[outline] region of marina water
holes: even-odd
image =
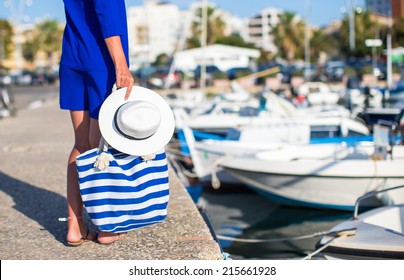
[[[214,190],[205,187],[198,201],[197,205],[202,207],[208,215],[210,224],[218,238],[223,251],[229,255],[231,259],[273,259],[277,260],[294,259],[301,259],[314,251],[317,242],[322,236],[314,236],[318,233],[329,231],[336,224],[351,217],[351,212],[283,206],[277,204],[244,187],[238,187],[232,188],[228,186],[224,189]],[[319,253],[312,259],[323,259]],[[310,237],[314,237],[294,240],[295,237]],[[225,240],[220,236],[225,236],[231,240]],[[232,240],[234,238],[243,240]]]

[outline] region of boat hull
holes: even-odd
[[[357,198],[368,192],[379,190],[404,184],[404,172],[403,174],[404,161],[386,161],[357,160],[335,161],[309,160],[293,160],[289,161],[275,160],[261,160],[254,158],[232,158],[220,164],[227,172],[259,193],[279,203],[288,205],[335,209],[352,211]],[[383,204],[404,203],[404,190],[403,190],[369,199],[363,202],[362,206],[374,207]]]
[[[327,259],[342,259],[346,260],[357,259],[361,259],[365,260],[372,259],[404,259],[404,226],[403,228],[404,204],[396,205],[380,207],[360,214],[357,219],[352,219],[341,223],[332,228],[329,232],[341,232],[345,230],[352,231],[353,234],[336,238],[335,235],[322,237],[315,247],[321,250],[323,256]]]

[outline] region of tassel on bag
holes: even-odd
[[[108,154],[104,152],[102,152],[97,158],[94,164],[94,167],[101,171],[103,171],[107,169],[110,164],[110,158]]]
[[[110,164],[111,159],[112,160],[111,156],[107,153],[106,152],[108,149],[107,143],[103,137],[102,136],[99,143],[98,152],[100,153],[95,162],[93,166],[93,167],[98,169],[99,171],[103,171],[107,169]]]

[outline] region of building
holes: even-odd
[[[277,52],[277,48],[273,43],[273,38],[271,34],[272,28],[277,25],[279,21],[279,17],[278,17],[281,12],[280,10],[272,8],[268,8],[263,10],[257,15],[246,20],[246,30],[243,37],[248,42],[253,43],[256,47],[261,48],[267,51],[272,52]]]
[[[366,8],[374,13],[387,16],[390,12],[391,8],[391,0],[366,0]]]
[[[252,60],[259,57],[260,53],[258,50],[217,44],[213,45],[210,45],[204,48],[196,48],[177,52],[175,55],[175,62],[176,68],[185,71],[192,71],[199,65],[203,63],[207,65],[216,65],[221,71],[225,71],[231,68],[238,67],[249,67]]]
[[[43,51],[38,51],[33,62],[26,61],[22,53],[22,49],[24,44],[29,40],[31,40],[35,29],[35,24],[24,24],[13,25],[14,31],[13,42],[15,46],[10,58],[6,59],[1,63],[5,68],[10,69],[12,74],[16,74],[20,73],[24,69],[28,69],[32,70],[38,68],[44,68],[47,66],[49,58],[47,56]],[[52,56],[53,61],[58,61],[60,56],[60,52],[54,52]]]
[[[156,0],[147,0],[143,6],[137,6],[128,8],[128,26],[130,50],[130,63],[132,69],[136,69],[154,62],[159,55],[165,54],[170,56],[184,47],[181,41],[183,35],[189,35],[191,24],[194,19],[193,16],[196,9],[200,8],[202,4],[197,2],[190,5],[189,10],[185,11],[179,9],[176,5],[169,3]],[[209,3],[215,10],[216,15],[220,17],[226,24],[225,36],[241,32],[243,25],[242,20],[225,11],[219,9],[214,5]]]
[[[366,8],[377,14],[385,16],[389,16],[390,14],[393,18],[397,18],[404,17],[404,0],[366,0]]]
[[[243,30],[244,26],[244,21],[240,18],[234,15],[227,11],[221,9],[217,7],[215,3],[210,3],[210,1],[207,5],[209,7],[214,9],[214,13],[213,16],[214,16],[221,19],[225,24],[225,28],[224,33],[225,36],[229,36],[233,34],[241,34]],[[193,14],[195,10],[203,8],[203,2],[195,2],[189,7]]]
[[[391,1],[392,13],[392,17],[395,18],[403,18],[404,16],[404,0],[393,0]]]
[[[142,66],[147,65],[155,61],[160,54],[166,54],[171,55],[175,51],[183,30],[184,21],[187,17],[188,12],[182,12],[176,5],[168,3],[161,3],[155,0],[147,0],[143,6],[130,7],[128,10],[128,26],[130,53],[130,60],[131,68],[138,68]]]

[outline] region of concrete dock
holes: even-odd
[[[129,232],[125,238],[107,246],[92,242],[88,242],[78,247],[68,247],[65,238],[68,223],[59,221],[59,217],[66,217],[66,167],[68,155],[73,144],[73,134],[69,113],[59,109],[57,97],[47,99],[39,108],[19,110],[17,117],[0,119],[0,260],[218,260],[223,259],[221,250],[204,219],[174,172],[170,170],[170,198],[167,218],[164,222]]]

